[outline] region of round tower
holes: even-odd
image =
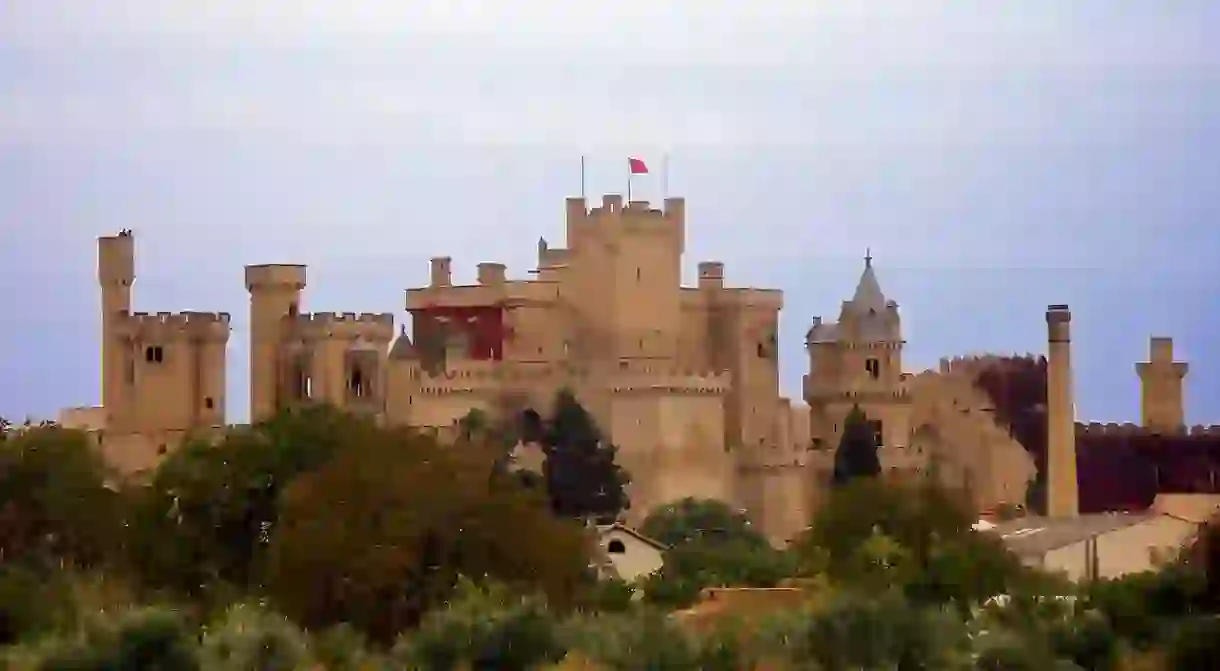
[[[266,419],[275,413],[279,404],[277,395],[282,344],[287,326],[285,318],[299,314],[301,293],[306,288],[306,266],[285,264],[248,265],[245,269],[245,282],[250,295],[250,418],[252,423]]]
[[[1073,517],[1079,515],[1076,449],[1075,442],[1075,417],[1072,378],[1070,335],[1071,314],[1068,305],[1052,305],[1047,308],[1046,318],[1048,328],[1047,405],[1047,515],[1053,517]]]
[[[125,351],[119,329],[132,309],[132,288],[135,278],[134,267],[135,259],[134,238],[128,229],[115,235],[98,237],[98,278],[101,289],[102,331],[101,375],[102,382],[101,401],[109,426],[113,418],[121,415],[124,407],[125,374]]]

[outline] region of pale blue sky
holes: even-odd
[[[8,311],[0,336],[0,416],[51,415],[60,407],[98,401],[98,326],[94,238],[130,226],[138,236],[137,310],[229,310],[236,321],[230,348],[230,419],[246,417],[246,304],[243,264],[296,261],[311,266],[307,309],[402,312],[403,288],[426,282],[428,256],[452,254],[458,280],[471,281],[477,261],[498,259],[524,278],[540,235],[561,243],[563,198],[579,192],[579,155],[589,155],[588,193],[622,190],[625,156],[670,157],[670,192],[689,198],[687,275],[701,258],[724,260],[730,281],[785,290],[781,357],[786,391],[796,393],[805,363],[801,337],[814,314],[833,318],[858,277],[865,247],[872,247],[884,290],[902,305],[911,371],[953,354],[1043,350],[1047,303],[1072,304],[1081,419],[1124,421],[1138,417],[1138,383],[1132,365],[1146,356],[1148,335],[1171,335],[1192,367],[1188,383],[1189,422],[1220,422],[1220,350],[1217,346],[1220,223],[1220,3],[1213,0],[867,0],[624,0],[596,2],[209,0],[9,0],[0,5],[0,281]],[[640,179],[636,193],[656,197],[658,184]]]

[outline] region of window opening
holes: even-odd
[[[622,540],[614,539],[609,542],[607,548],[607,552],[613,554],[624,554],[626,551],[625,545]]]
[[[865,365],[866,370],[873,379],[878,379],[880,372],[880,364],[878,359],[874,358],[868,358]]]

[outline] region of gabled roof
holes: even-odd
[[[635,538],[643,543],[663,552],[669,549],[667,545],[644,535],[633,529],[619,522],[608,525],[599,525],[597,528],[599,538],[613,531],[620,531]]]

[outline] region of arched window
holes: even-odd
[[[624,554],[626,551],[625,545],[620,539],[612,539],[607,546],[607,552],[611,554]]]
[[[357,367],[352,370],[349,382],[349,387],[354,397],[360,398],[365,395],[365,379],[361,369]]]

